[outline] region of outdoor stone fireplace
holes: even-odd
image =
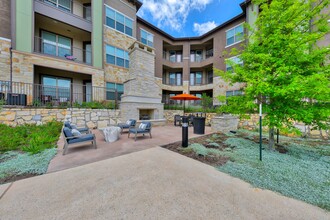
[[[124,84],[124,93],[121,98],[120,111],[121,109],[121,118],[123,122],[129,119],[135,119],[139,121],[146,120],[153,122],[153,124],[165,124],[166,120],[164,118],[164,105],[161,101],[161,88],[157,84],[154,77],[155,65],[155,56],[154,49],[138,42],[135,42],[130,48],[130,58],[129,79]]]

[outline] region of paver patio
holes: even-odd
[[[97,150],[93,149],[92,144],[88,145],[80,145],[69,147],[67,154],[63,156],[62,154],[64,142],[62,136],[58,144],[58,149],[59,151],[55,158],[51,161],[47,172],[52,172],[70,168],[106,159],[130,153],[150,148],[157,146],[161,146],[170,143],[182,140],[182,128],[178,126],[176,127],[172,125],[160,126],[152,127],[152,136],[151,140],[148,135],[145,136],[139,135],[135,143],[134,138],[132,135],[128,139],[128,133],[124,132],[118,141],[110,143],[105,142],[103,136],[99,130],[93,130],[93,132],[96,136],[97,144]],[[202,135],[193,134],[193,127],[188,127],[189,134],[189,138],[196,137]],[[205,126],[205,134],[211,134],[211,127]]]

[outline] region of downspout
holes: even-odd
[[[13,79],[12,71],[13,67],[12,69],[12,47],[10,47],[10,83],[9,92],[12,93],[12,77]]]

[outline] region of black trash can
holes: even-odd
[[[205,117],[194,117],[193,122],[194,130],[194,134],[205,134]]]

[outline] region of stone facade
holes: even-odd
[[[164,105],[161,101],[161,88],[158,86],[154,76],[155,55],[153,49],[137,42],[135,42],[130,48],[130,59],[129,80],[125,82],[124,87],[124,93],[122,96],[121,103],[120,107],[122,120],[125,121],[132,118],[135,119],[143,119],[143,114],[147,114],[147,120],[151,120],[153,123],[161,124],[165,124],[164,113],[163,114]]]
[[[242,86],[242,84],[236,83],[234,85],[230,85],[229,83],[224,81],[221,77],[218,76],[213,78],[213,95],[214,93],[213,101],[213,105],[221,105],[222,103],[218,100],[217,96],[226,96],[226,91],[239,90]]]
[[[10,54],[11,40],[2,38],[0,38],[0,80],[7,81],[11,80],[10,79]],[[0,90],[1,92],[1,87]]]
[[[121,123],[120,116],[120,111],[118,110],[104,109],[89,109],[69,108],[71,109],[67,109],[67,115],[65,116],[65,120],[70,122],[78,126],[79,127],[100,128],[104,128],[110,126],[117,125],[117,123]]]
[[[104,79],[107,82],[123,83],[127,80],[129,79],[129,69],[109,64],[107,64],[106,59],[106,44],[111,45],[124,50],[129,51],[129,47],[137,40],[135,39],[115,30],[104,25],[104,49],[105,53],[104,58],[104,70],[105,74]]]
[[[10,126],[14,126],[26,124],[36,124],[38,125],[46,123],[50,121],[56,120],[57,121],[64,121],[67,111],[66,109],[37,109],[31,108],[33,109],[23,108],[3,108],[0,112],[0,122],[1,124],[5,124]]]
[[[32,102],[33,94],[32,83],[34,83],[34,65],[51,68],[73,72],[91,75],[92,77],[92,86],[103,87],[105,86],[104,77],[104,70],[87,65],[63,59],[54,57],[47,56],[39,54],[27,53],[13,50],[13,56],[12,60],[13,64],[13,82],[24,83],[30,83],[31,88],[27,89],[27,104],[31,106]],[[101,101],[105,99],[105,94],[101,95],[98,93],[94,100]]]

